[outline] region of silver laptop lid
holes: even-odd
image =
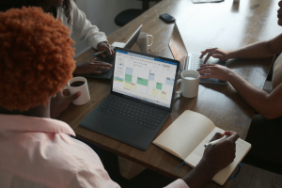
[[[176,23],[175,22],[174,28],[172,32],[171,37],[169,43],[169,47],[171,51],[173,56],[175,59],[180,61],[180,63],[181,63],[179,72],[181,72],[185,69],[186,63],[186,59],[188,56],[188,52],[186,48],[180,33]]]
[[[176,79],[177,72],[179,68],[179,61],[171,59],[141,53],[119,48],[116,48],[115,57],[114,71],[112,81],[112,90],[110,91],[126,96],[157,106],[167,109],[172,110],[172,103],[175,91]]]
[[[130,49],[137,40],[141,31],[142,27],[142,23],[131,36],[127,41],[124,47],[126,49]]]

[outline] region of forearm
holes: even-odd
[[[271,98],[268,93],[261,89],[249,83],[236,73],[232,71],[229,75],[229,79],[228,80],[230,83],[248,104],[259,113],[265,117],[269,119],[272,119],[279,116],[279,111],[275,110],[275,108],[277,101],[271,99]]]
[[[272,57],[275,53],[276,52],[272,51],[270,45],[268,41],[262,41],[264,42],[260,42],[249,45],[238,49],[233,51],[229,51],[228,53],[229,59],[235,58],[250,59],[255,59]]]
[[[183,179],[190,188],[200,188],[205,186],[217,172],[218,171],[212,170],[214,169],[209,169],[209,167],[203,163],[200,162],[191,172],[186,175]]]
[[[223,137],[225,135],[229,137],[225,139],[220,142],[213,144],[212,144],[205,148],[202,159],[200,161],[192,171],[186,175],[183,179],[190,188],[200,188],[205,186],[219,171],[223,169],[227,166],[234,161],[235,157],[236,149],[236,145],[235,143],[239,136],[237,133],[228,131],[223,132],[225,133],[221,133],[217,132],[210,141],[216,140]]]

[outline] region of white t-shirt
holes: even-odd
[[[68,22],[68,19],[64,13],[62,6],[57,8],[57,19],[61,19],[63,24],[69,28],[70,30],[70,37],[75,34],[75,36],[79,36],[79,40],[80,39],[84,40],[87,44],[97,49],[97,44],[101,42],[107,42],[107,38],[104,32],[100,32],[98,27],[94,25],[91,24],[91,23],[86,17],[85,13],[79,9],[75,3],[71,0],[70,1],[70,8],[69,6],[71,19],[70,25]]]

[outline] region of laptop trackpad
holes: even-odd
[[[99,131],[101,131],[101,133],[104,133],[109,136],[114,138],[119,137],[123,138],[124,139],[133,139],[135,135],[136,133],[137,135],[136,129],[136,125],[133,125],[135,124],[120,118],[112,117],[110,118],[108,118],[104,121],[103,122],[99,128]]]
[[[79,124],[84,127],[113,138],[129,144],[134,146],[139,145],[141,143],[145,144],[149,144],[154,137],[154,131],[147,128],[121,118],[117,117],[107,114],[101,113],[98,111],[94,110],[91,115],[89,115]],[[152,139],[148,139],[148,137],[150,138]],[[142,146],[141,149],[143,149]]]

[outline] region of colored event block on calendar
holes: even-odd
[[[152,91],[152,95],[157,97],[158,96],[158,92],[160,92],[156,89],[153,89]]]
[[[136,84],[128,82],[125,82],[124,84],[124,88],[131,90],[136,90]]]
[[[161,98],[166,99],[167,95],[167,93],[163,91],[161,93]]]
[[[154,81],[155,77],[155,74],[153,73],[149,73],[149,80]]]
[[[119,82],[123,82],[123,79],[118,77],[114,77],[114,80]]]
[[[143,78],[138,77],[137,80],[137,84],[143,85],[144,86],[148,86],[148,80]]]
[[[169,85],[173,86],[174,84],[174,79],[172,78],[167,77],[165,81],[166,84]]]
[[[157,89],[162,90],[162,83],[158,83],[157,81],[156,88]]]
[[[128,82],[132,82],[132,76],[127,74],[125,74],[125,81]]]

